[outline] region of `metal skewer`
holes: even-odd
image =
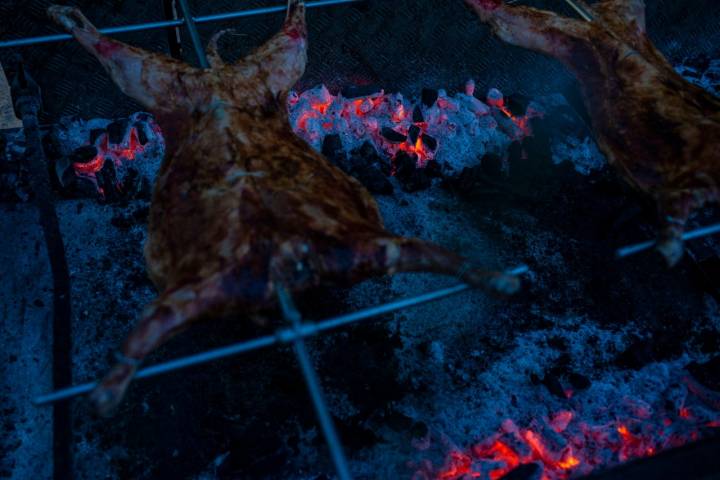
[[[652,248],[656,245],[657,241],[648,241],[620,248],[616,252],[616,256],[619,258],[627,257]],[[720,223],[700,228],[684,233],[681,239],[685,241],[719,233],[720,233]]]
[[[575,0],[565,0],[566,3],[572,8],[585,20],[592,23],[593,18],[591,14],[583,7],[578,4]]]
[[[293,342],[296,354],[320,424],[327,443],[340,480],[352,480],[345,455],[335,427],[326,404],[319,380],[302,337],[296,336]],[[295,305],[289,293],[283,286],[278,286],[277,293],[283,315],[291,324],[296,335],[301,326],[302,318]]]
[[[259,8],[215,14],[196,17],[192,17],[192,22],[196,24],[212,23],[222,21],[280,12],[285,12],[287,5]],[[103,28],[99,29],[99,33],[106,34],[124,33],[185,26],[186,22],[184,19],[162,21]],[[0,41],[0,48],[7,48],[42,44],[72,40],[74,38],[69,34],[56,34],[50,35]],[[306,9],[359,2],[365,0],[318,0],[306,2]]]
[[[367,308],[314,323],[305,322],[294,328],[282,328],[272,335],[268,335],[162,363],[140,369],[135,376],[136,379],[147,378],[197,365],[280,344],[286,344],[301,338],[309,337],[319,333],[363,320],[448,297],[470,289],[469,285],[463,283],[455,286],[404,299],[398,300],[382,305]],[[97,384],[90,382],[63,389],[36,397],[32,402],[37,405],[43,405],[67,399],[91,392]],[[513,275],[521,275],[528,271],[528,266],[520,266],[506,273]]]

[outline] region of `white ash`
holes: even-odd
[[[583,175],[588,175],[594,171],[602,170],[607,164],[607,160],[599,150],[593,139],[589,136],[582,139],[572,135],[568,135],[564,140],[560,140],[553,143],[552,148],[552,155],[553,163],[557,165],[564,162],[571,162],[577,172]]]

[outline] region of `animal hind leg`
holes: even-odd
[[[668,266],[672,267],[678,263],[684,254],[683,237],[687,221],[694,210],[702,207],[708,200],[712,200],[714,197],[711,189],[699,189],[695,191],[685,190],[673,192],[664,192],[659,195],[658,208],[661,219],[661,229],[658,236],[656,248],[667,261]]]
[[[568,39],[573,38],[587,39],[589,34],[589,25],[585,21],[563,17],[555,13],[524,6],[513,6],[505,4],[502,0],[464,0],[475,11],[483,22],[489,24],[498,37],[510,44],[530,49],[562,59],[568,56],[570,52]]]
[[[372,276],[402,272],[428,272],[454,276],[474,287],[501,294],[513,294],[519,289],[520,283],[516,275],[509,274],[472,267],[465,258],[437,245],[419,239],[383,235],[357,240],[348,251],[337,251],[325,257],[325,268],[327,272],[346,276],[348,271],[352,272],[353,280],[361,280]]]
[[[235,274],[231,271],[217,274],[196,284],[165,291],[152,303],[146,308],[139,323],[127,338],[118,357],[118,361],[91,394],[91,399],[101,416],[111,414],[122,399],[141,361],[149,354],[169,339],[195,322],[212,314],[220,314],[231,308],[254,307],[262,306],[269,296],[266,284]]]

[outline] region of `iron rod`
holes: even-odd
[[[259,8],[215,14],[196,17],[191,17],[194,24],[203,24],[273,13],[286,11],[286,5],[279,6]],[[183,26],[187,23],[181,19],[177,19],[120,26],[100,28],[99,32],[103,34],[109,34],[133,32]],[[72,34],[54,34],[52,35],[40,36],[0,41],[0,48],[6,48],[26,46],[50,43],[72,40]],[[306,9],[361,2],[366,0],[319,0],[306,3]]]
[[[190,36],[190,38],[201,68],[208,69],[210,66],[198,31],[187,0],[178,0],[183,16],[184,23]]]
[[[229,357],[278,344],[290,343],[296,339],[313,336],[322,332],[403,309],[416,306],[460,293],[470,288],[467,284],[460,284],[455,286],[446,288],[409,298],[399,300],[378,306],[374,306],[351,313],[312,323],[303,323],[297,329],[285,328],[280,329],[273,335],[268,335],[254,339],[240,342],[234,344],[143,368],[138,371],[135,378],[139,379],[146,378]],[[68,399],[92,391],[96,383],[89,382],[35,397],[33,404],[42,405]],[[527,266],[521,266],[507,272],[511,274],[520,275],[528,271]]]
[[[620,248],[616,251],[616,255],[618,258],[622,258],[630,256],[649,249],[656,245],[656,241],[648,241]],[[719,233],[720,233],[720,223],[689,231],[683,234],[682,239],[684,241],[690,240]]]
[[[565,2],[579,14],[585,21],[591,22],[593,19],[592,15],[584,8],[578,4],[575,0],[565,0]]]
[[[302,323],[302,318],[286,289],[278,285],[277,293],[283,315],[291,324],[296,335],[293,341],[295,352],[317,416],[330,451],[332,459],[340,480],[352,480],[340,440],[325,401],[317,374],[313,366],[303,338],[298,333]]]

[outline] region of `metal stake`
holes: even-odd
[[[618,258],[622,258],[630,256],[649,249],[655,246],[657,242],[655,241],[648,241],[620,248],[616,251],[616,255]],[[720,223],[700,228],[684,233],[681,239],[685,241],[719,233],[720,233]]]
[[[210,66],[204,49],[193,17],[187,0],[178,0],[183,14],[183,19],[188,32],[200,65],[204,69],[210,68]]]
[[[282,286],[278,284],[277,292],[280,305],[284,316],[291,324],[296,335],[293,341],[296,354],[317,415],[327,443],[340,480],[352,480],[343,449],[322,393],[321,387],[303,339],[298,334],[301,327],[301,316],[294,304],[288,291]]]

